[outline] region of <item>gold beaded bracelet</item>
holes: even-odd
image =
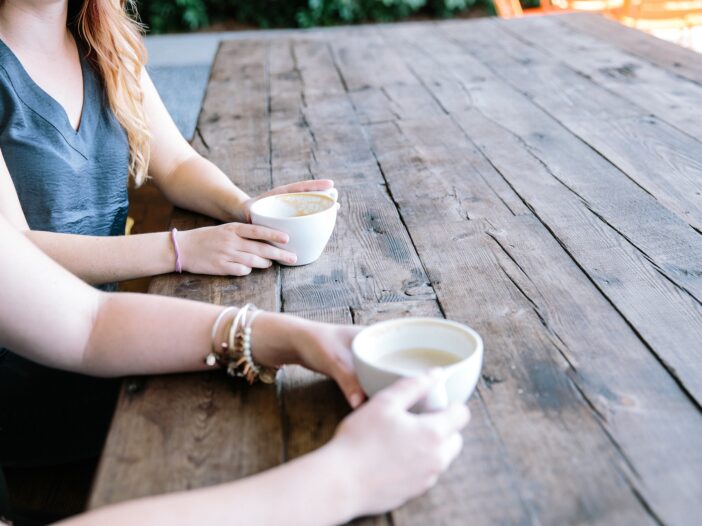
[[[253,321],[262,311],[249,303],[241,308],[231,320],[226,341],[217,345],[217,337],[220,324],[227,314],[233,311],[233,307],[226,308],[219,315],[212,327],[212,350],[206,358],[205,363],[209,366],[217,365],[224,369],[228,375],[235,377],[243,377],[252,385],[257,379],[268,384],[275,383],[277,368],[267,367],[256,364],[253,359],[251,349],[251,337]]]

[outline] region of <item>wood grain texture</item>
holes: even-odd
[[[376,161],[354,113],[354,108],[344,90],[345,80],[339,74],[328,44],[311,41],[291,42],[272,49],[271,87],[273,166],[273,179],[276,185],[289,182],[290,173],[297,173],[299,177],[333,177],[340,194],[340,208],[335,231],[323,255],[314,265],[282,269],[282,299],[286,312],[346,306],[357,308],[367,305],[433,296],[420,262],[385,186]],[[337,114],[324,108],[337,108]]]
[[[683,431],[689,422],[696,422],[695,426],[699,424],[699,413],[698,409],[694,403],[690,403],[686,393],[678,388],[675,381],[670,379],[666,370],[658,363],[656,359],[648,354],[648,348],[638,340],[636,333],[632,331],[628,331],[628,341],[626,345],[628,349],[637,348],[637,352],[649,357],[648,366],[650,369],[646,374],[652,374],[661,380],[667,379],[668,383],[668,389],[677,400],[680,408],[686,415],[679,420],[687,423],[681,425],[681,429],[673,430],[673,436],[679,438],[683,437],[683,441],[687,441],[687,430]],[[553,204],[553,209],[561,207],[566,203],[571,202],[561,196],[556,200],[551,193],[544,193],[543,183],[548,181],[547,174],[541,173],[537,168],[536,173],[529,177],[524,177],[525,172],[529,173],[534,167],[544,169],[538,166],[538,163],[524,163],[524,155],[519,151],[524,149],[524,144],[520,144],[516,142],[509,143],[503,142],[496,146],[504,157],[510,158],[513,163],[515,175],[518,168],[521,180],[518,190],[519,192],[524,188],[532,188],[534,192],[542,192],[544,199],[550,200]],[[689,517],[690,510],[685,508],[683,504],[689,499],[696,499],[699,492],[699,486],[694,489],[690,487],[690,492],[687,496],[682,497],[682,501],[677,504],[670,504],[677,495],[675,490],[668,494],[669,488],[678,488],[681,484],[673,481],[669,481],[656,486],[656,491],[648,497],[655,501],[657,507],[665,510],[666,518],[674,522],[684,520]],[[576,270],[581,287],[588,290],[588,294],[592,299],[592,301],[599,301],[599,310],[602,316],[602,320],[593,323],[592,327],[596,327],[598,331],[605,325],[602,323],[608,316],[612,318],[611,306],[588,281]],[[681,480],[686,480],[691,475],[691,471],[687,471],[687,462],[692,458],[698,456],[694,452],[697,446],[692,441],[681,447],[687,451],[678,459],[680,468],[672,471],[675,473],[674,477],[681,477]],[[648,452],[636,459],[644,466],[648,465],[651,470],[648,474],[650,481],[659,482],[656,474],[661,465],[665,464],[669,459],[668,455],[663,455],[657,460],[652,459]],[[445,298],[442,294],[442,290],[440,286],[432,272],[431,264],[427,262],[425,254],[436,254],[436,246],[431,247],[434,249],[425,253],[422,249],[421,243],[415,236],[416,230],[412,222],[410,229],[419,248],[419,253],[426,265],[433,283],[437,289],[438,297],[442,304],[445,305]],[[534,266],[534,271],[539,271],[544,272],[540,269],[557,266],[560,261],[564,261],[570,264],[571,268],[578,269],[577,265],[570,261],[566,254],[562,252],[556,258],[550,251],[543,255],[544,261]],[[484,139],[485,133],[485,122],[475,120],[463,126],[467,133],[476,143]],[[564,316],[558,311],[563,311],[568,313],[566,319],[570,317],[574,306],[565,300],[570,300],[573,290],[577,288],[572,282],[564,290],[568,295],[563,297],[564,304],[554,310],[554,317],[560,321]],[[546,276],[543,276],[545,289],[549,290],[549,297],[552,298],[556,291],[550,291],[555,285],[553,280],[555,275],[562,279],[568,274],[562,269],[557,270],[550,270]],[[630,446],[634,452],[638,449],[638,438],[641,432],[637,430],[627,437],[628,447],[622,449],[626,456]],[[629,359],[624,358],[620,364],[618,371],[614,373],[610,380],[614,381],[621,374],[625,374],[630,367]],[[657,416],[646,420],[644,425],[649,428],[649,432],[658,430],[661,425],[670,425],[657,422]],[[425,78],[428,85],[436,81],[436,77],[433,75],[435,68],[422,70],[419,76]],[[589,350],[592,339],[585,339],[584,335],[574,337],[574,342],[577,342],[580,347]],[[593,392],[589,393],[579,385],[578,390],[587,394],[585,396],[590,395],[592,399],[602,401],[602,394],[597,387]],[[418,71],[418,62],[422,62],[418,59],[417,54],[405,53],[408,56],[407,63],[411,63],[414,70]],[[431,122],[422,121],[424,128],[424,136],[433,136],[435,133]],[[520,241],[523,245],[530,236],[524,232],[514,235],[513,243]],[[590,388],[593,384],[601,386],[608,385],[607,381],[600,379],[592,383],[592,379],[588,379],[585,384]],[[490,107],[491,110],[506,106],[505,100],[498,97],[494,105]],[[610,347],[614,354],[620,347],[620,343],[608,341],[608,345],[602,345],[602,347]],[[527,282],[527,287],[523,284],[517,285],[515,281],[515,286],[521,291],[528,290],[534,284],[531,282]],[[475,268],[471,265],[470,269],[475,273],[482,276],[492,276],[494,271],[475,272]],[[587,372],[595,376],[599,376],[598,366],[594,365],[592,369],[588,368]],[[485,98],[495,97],[494,89],[486,90]],[[417,222],[421,224],[423,219],[429,224],[433,220],[431,216],[424,218],[420,217]],[[544,245],[541,241],[534,244],[540,251],[544,252]],[[449,284],[448,289],[452,293],[460,289],[453,284]],[[398,48],[404,50],[408,49],[407,41],[403,41]],[[427,38],[417,38],[415,35],[415,41],[421,41],[425,47],[427,43]],[[638,379],[634,376],[633,390],[638,390]],[[586,230],[586,228],[572,228],[570,229],[578,232],[582,238],[582,230]],[[651,401],[656,399],[658,396],[655,392],[648,395]],[[492,161],[497,154],[497,151],[491,151],[489,157]],[[634,493],[638,495],[641,490],[640,486],[633,488]],[[605,335],[617,334],[617,331],[604,331]],[[476,68],[470,68],[470,75],[476,75]],[[381,138],[387,136],[388,132],[383,133],[382,131],[378,134]],[[615,441],[614,447],[618,451],[621,445]],[[517,188],[516,183],[509,181],[511,188]],[[568,190],[555,182],[556,186],[563,188],[564,192],[568,194]],[[548,238],[547,230],[543,229],[541,234]],[[619,323],[626,328],[626,321],[622,319]],[[630,399],[639,399],[641,395],[638,393]],[[481,109],[476,101],[472,99],[471,103]],[[459,113],[457,118],[458,122],[466,122],[461,118]],[[433,240],[440,236],[435,235],[429,236]],[[571,334],[574,332],[573,327],[568,327]],[[447,316],[454,317],[448,309]],[[548,323],[547,319],[542,319],[544,325]],[[621,429],[625,429],[629,430],[628,426],[624,425]],[[667,407],[667,403],[663,402],[662,408]],[[605,433],[609,436],[610,430],[606,429]],[[431,185],[431,179],[424,182]],[[625,457],[623,461],[628,463],[629,459]],[[487,373],[489,377],[499,377]],[[390,125],[377,125],[384,126],[386,130]],[[521,269],[518,262],[515,268]],[[558,347],[564,346],[562,340]],[[583,327],[578,327],[579,332],[583,330]],[[568,357],[569,363],[572,361],[572,357]],[[580,372],[580,363],[576,369]],[[520,152],[516,158],[515,157],[515,152]],[[447,245],[447,241],[444,237],[443,242]],[[659,520],[655,515],[652,520]],[[380,154],[381,164],[382,166],[382,154]],[[579,298],[583,295],[579,294],[575,297]],[[600,367],[608,367],[604,363]],[[574,314],[575,319],[578,319],[578,315]],[[690,359],[694,360],[694,356],[689,356]],[[587,403],[592,404],[589,398]],[[385,174],[389,172],[384,168]],[[576,225],[568,225],[568,227],[572,227]],[[528,295],[529,301],[533,301]],[[538,220],[533,223],[539,224]],[[446,56],[442,52],[441,56]],[[487,121],[488,126],[491,121]],[[491,133],[486,134],[491,137]],[[508,260],[512,257],[508,255]],[[474,292],[473,287],[470,291]],[[542,314],[537,315],[541,318]],[[605,354],[610,360],[609,355]],[[393,34],[389,40],[392,40]],[[577,366],[573,364],[574,369]]]
[[[576,31],[586,33],[602,41],[611,43],[620,49],[658,66],[667,69],[676,75],[693,81],[702,86],[702,63],[698,53],[670,42],[665,41],[638,30],[631,28],[624,27],[620,24],[597,15],[584,14],[572,14],[559,17],[562,22],[571,26]]]
[[[549,331],[527,298],[500,268],[491,237],[484,232],[487,227],[481,220],[413,228],[413,235],[447,317],[470,325],[482,334],[487,344],[480,394],[501,447],[516,481],[520,505],[526,514],[522,519],[547,524],[585,523],[655,523],[627,483],[626,462],[601,426],[596,415],[570,379],[570,364],[560,351],[558,339]],[[459,484],[468,495],[474,495],[487,483],[483,480],[474,481],[464,472]],[[410,506],[400,523],[418,524],[424,511]],[[456,516],[466,516],[477,503],[465,497],[460,504],[454,504]],[[598,451],[597,455],[578,462],[579,451]],[[484,444],[480,453],[488,455],[496,444]],[[548,259],[567,258],[563,252],[548,253]],[[531,220],[527,215],[514,219],[517,224]],[[470,290],[470,302],[466,296],[466,290]],[[562,306],[572,310],[572,303]]]
[[[464,432],[464,451],[434,489],[389,514],[357,521],[363,525],[487,524],[695,524],[702,511],[702,363],[698,351],[702,337],[702,219],[699,105],[702,86],[698,57],[587,14],[507,21],[486,20],[361,27],[225,43],[218,53],[194,145],[251,193],[304,178],[333,178],[341,194],[341,208],[335,232],[321,260],[309,266],[261,271],[243,280],[197,276],[165,276],[154,281],[152,292],[222,303],[253,301],[263,307],[328,322],[365,324],[403,316],[447,317],[477,328],[486,342],[483,377],[470,403],[472,423]],[[310,452],[327,442],[349,409],[335,383],[298,367],[285,367],[276,389],[234,387],[219,375],[204,374],[143,379],[126,383],[98,477],[91,506],[234,479]],[[177,210],[172,221],[181,229],[210,224],[209,219]],[[235,435],[239,442],[222,445],[223,437]]]
[[[471,110],[453,113],[456,121],[528,206],[554,230],[577,260],[589,270],[591,278],[607,290],[607,294],[676,376],[691,389],[695,398],[700,401],[699,374],[688,369],[698,367],[698,359],[688,349],[695,347],[695,340],[700,337],[699,270],[700,237],[659,203],[581,141],[533,104],[529,98],[495,76],[485,64],[466,54],[462,59],[469,72],[462,80],[471,100]],[[423,31],[421,37],[423,44],[437,56],[444,51],[451,65],[465,52],[461,46],[453,47],[450,42]],[[421,61],[405,45],[402,52],[409,56],[420,75],[430,78],[435,66],[420,69]],[[668,322],[677,327],[674,333],[680,340],[671,339],[662,329]],[[479,55],[479,43],[472,41],[466,48]],[[459,34],[460,26],[447,27],[446,34]],[[463,39],[471,38],[482,30],[476,29],[467,37],[461,33]],[[622,255],[614,256],[606,251],[623,251]],[[441,99],[441,90],[434,93]],[[659,279],[661,273],[668,279]]]
[[[523,38],[515,38],[513,26],[478,24],[475,31],[468,34],[462,33],[458,39],[471,49],[474,55],[485,63],[496,73],[609,161],[668,208],[698,230],[702,230],[702,144],[694,138],[702,137],[702,129],[695,114],[702,101],[702,88],[683,82],[661,72],[657,76],[655,68],[647,69],[625,61],[613,54],[605,53],[610,58],[611,69],[605,69],[605,77],[625,75],[628,84],[617,89],[605,89],[597,75],[572,69],[585,59],[569,59],[568,66],[543,49],[536,49]],[[554,33],[554,40],[563,40],[557,18],[548,18],[533,28],[542,35]],[[636,91],[637,73],[642,76],[640,84],[651,87],[643,90],[637,98],[643,107],[628,101]],[[496,44],[486,44],[483,38],[496,33],[500,35]],[[576,57],[597,55],[590,49],[586,48]],[[678,124],[686,133],[676,129],[662,119]],[[582,47],[575,38],[574,46]],[[677,113],[682,118],[670,118]],[[523,31],[529,31],[530,24]]]
[[[282,437],[274,387],[261,385],[250,388],[233,382],[217,372],[130,380],[125,383],[94,485],[89,507],[93,508],[135,498],[212,485],[229,481],[273,467],[281,461]]]
[[[695,138],[702,138],[702,85],[683,81],[679,75],[619,49],[614,45],[578,31],[567,18],[527,17],[514,24],[500,26],[502,30],[508,32],[526,45],[547,57],[552,57],[579,74],[591,79],[598,87],[604,88],[616,96],[637,106],[643,115],[651,114]]]

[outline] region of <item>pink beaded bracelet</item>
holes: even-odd
[[[177,273],[182,273],[182,265],[181,256],[177,239],[176,235],[178,231],[175,227],[171,231],[171,238],[174,248],[176,256],[175,269]]]

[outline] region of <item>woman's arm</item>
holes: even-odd
[[[140,340],[157,346],[149,352],[165,355],[165,346],[159,353],[157,340],[164,337],[170,345],[173,332],[183,339],[181,351],[189,346],[191,353],[204,352],[206,347],[205,337],[201,335],[210,318],[216,315],[217,307],[185,301],[180,309],[172,305],[175,300],[163,298],[146,298],[143,307],[134,296],[104,294],[90,287],[54,263],[0,216],[0,238],[2,242],[0,259],[0,346],[6,346],[31,359],[55,367],[84,372],[96,369],[109,374],[94,348],[103,344],[110,346],[111,328],[121,327],[127,335],[119,342],[124,345],[122,358],[127,362],[138,358],[130,348],[136,345],[136,352],[143,352],[147,346],[139,343]],[[187,314],[194,317],[181,332],[179,325],[186,322]],[[103,319],[119,315],[104,327]],[[168,316],[176,316],[172,329]],[[158,311],[162,303],[166,304],[163,313]],[[193,330],[198,324],[202,327],[201,331]]]
[[[151,157],[149,165],[149,173],[157,186],[170,201],[177,206],[204,214],[225,221],[249,222],[249,209],[252,199],[247,193],[240,189],[215,165],[198,154],[182,136],[170,116],[145,68],[142,74],[142,88],[144,92],[144,102],[151,134]],[[303,181],[279,187],[265,194],[324,190],[333,186],[333,182],[327,179]]]
[[[141,85],[144,95],[144,103],[151,135],[151,156],[149,164],[149,174],[157,186],[174,205],[204,214],[226,222],[243,220],[237,212],[250,197],[245,192],[234,185],[225,174],[212,163],[198,154],[180,133],[162,101],[145,67],[142,71]]]
[[[425,396],[435,384],[436,377],[421,376],[402,380],[383,391],[341,423],[333,439],[320,449],[268,471],[234,482],[214,487],[141,499],[105,507],[65,521],[63,526],[81,526],[107,524],[147,525],[161,523],[177,526],[197,524],[262,526],[283,524],[291,526],[319,526],[345,523],[355,516],[377,514],[398,507],[410,498],[423,493],[437,482],[439,476],[459,454],[463,443],[460,431],[469,421],[468,407],[457,405],[440,412],[418,415],[408,412],[409,408]]]
[[[317,526],[345,523],[357,514],[358,507],[347,465],[352,457],[340,458],[341,450],[328,446],[275,468],[242,480],[213,487],[140,499],[98,509],[59,523],[63,526],[82,526],[108,524],[152,525],[158,523],[174,526],[202,524],[213,525],[242,525],[251,526],[284,525]]]
[[[430,391],[436,380],[426,376],[402,380],[376,397],[345,420],[330,443],[314,453],[259,475],[218,487],[143,499],[91,512],[65,522],[76,525],[114,523],[149,524],[162,521],[175,526],[182,524],[337,524],[358,515],[385,511],[428,489],[459,453],[463,442],[458,431],[468,422],[468,411],[463,405],[427,415],[414,415],[407,410]],[[35,361],[56,367],[97,374],[164,372],[203,368],[202,359],[210,347],[209,330],[222,307],[164,297],[103,293],[91,288],[56,265],[0,217],[0,343]],[[351,370],[348,347],[356,329],[317,324],[274,314],[261,314],[253,326],[253,358],[266,366],[289,361],[321,364],[317,370],[333,374],[348,396],[360,389]],[[315,354],[327,353],[326,359],[304,357],[302,347]],[[347,352],[335,355],[334,343]]]
[[[79,235],[30,230],[23,212],[11,177],[0,151],[0,212],[10,223],[59,264],[88,283],[99,284],[161,274],[175,270],[175,252],[168,232],[110,237]],[[272,260],[294,263],[294,255],[269,245],[268,241],[282,243],[287,242],[287,235],[264,227],[235,223],[180,232],[178,236],[184,270],[195,273],[242,276],[250,273],[252,268],[265,268],[270,266]]]
[[[211,327],[222,307],[181,299],[133,294],[106,294],[93,289],[54,263],[19,233],[0,214],[0,292],[0,346],[6,346],[34,361],[58,368],[102,376],[179,372],[204,369],[204,359],[211,347]],[[263,365],[276,366],[286,363],[299,363],[334,377],[354,406],[361,402],[361,391],[354,374],[348,350],[356,328],[325,325],[275,313],[262,313],[253,326],[253,350],[255,359]]]

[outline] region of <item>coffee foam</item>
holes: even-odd
[[[324,195],[312,194],[289,194],[273,197],[270,204],[263,213],[274,216],[288,218],[305,216],[324,211],[330,208],[334,205],[334,200]]]

